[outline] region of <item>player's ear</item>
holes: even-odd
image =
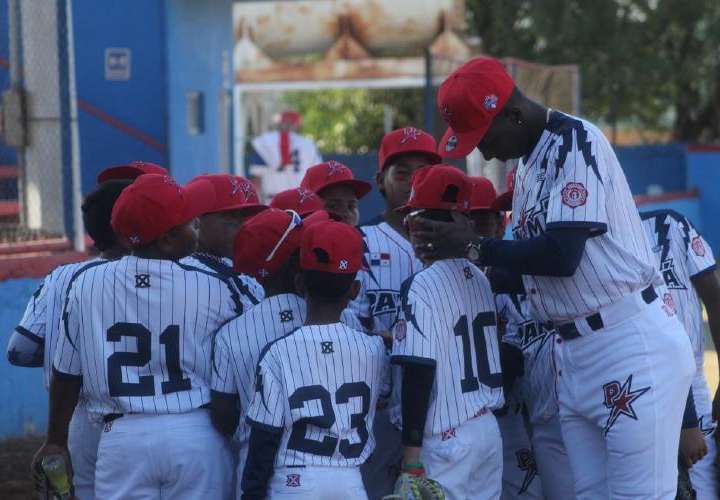
[[[361,285],[359,280],[354,280],[349,289],[347,294],[349,301],[355,300],[359,294],[361,286]]]

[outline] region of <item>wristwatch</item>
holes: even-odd
[[[482,239],[476,243],[472,242],[468,243],[465,249],[465,254],[467,259],[474,263],[479,263],[480,259],[482,255],[482,245],[483,239]]]

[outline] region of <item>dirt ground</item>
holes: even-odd
[[[43,438],[39,436],[31,436],[29,437],[0,440],[0,497],[6,500],[25,500],[34,499],[32,484],[29,478],[30,464],[32,457],[42,443]]]

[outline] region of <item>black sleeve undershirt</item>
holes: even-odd
[[[420,447],[422,444],[430,397],[435,375],[435,367],[423,364],[411,363],[403,363],[402,368],[402,383],[401,390],[402,412],[402,446]]]
[[[591,233],[591,228],[585,227],[565,227],[550,229],[536,237],[525,240],[501,240],[490,238],[483,240],[481,244],[482,250],[479,264],[483,266],[494,266],[510,269],[517,273],[529,275],[567,277],[571,276],[575,273],[584,252],[585,244]]]
[[[268,486],[273,473],[274,460],[282,438],[282,433],[272,432],[253,426],[251,430],[247,460],[242,476],[241,486],[243,491],[242,500],[261,500],[266,498]]]

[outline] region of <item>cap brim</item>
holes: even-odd
[[[345,185],[351,188],[354,192],[357,198],[360,199],[367,195],[372,189],[372,185],[364,181],[359,180],[355,179],[347,179],[328,183],[323,186],[317,190],[317,194],[330,187],[335,186]]]
[[[249,203],[247,204],[238,204],[230,206],[225,207],[207,212],[205,213],[216,213],[232,211],[241,211],[249,215],[253,215],[261,212],[271,207],[267,205],[256,203]]]
[[[513,191],[507,191],[499,195],[491,205],[489,209],[500,211],[508,211],[512,210],[512,205]]]
[[[461,133],[456,132],[449,128],[446,131],[438,147],[438,153],[441,157],[454,158],[462,158],[467,156],[480,142],[489,128],[489,124],[486,126],[469,132]]]
[[[215,207],[215,191],[211,182],[203,180],[196,180],[181,188],[185,203],[181,225],[193,219],[209,212]]]
[[[127,165],[122,166],[110,167],[100,172],[97,177],[98,184],[111,180],[124,179],[129,180],[133,180],[146,172],[141,169]]]
[[[437,164],[442,162],[442,157],[438,154],[436,152],[432,152],[425,149],[419,150],[407,150],[399,151],[388,156],[385,160],[383,164],[380,169],[381,171],[388,167],[389,164],[398,157],[404,155],[412,154],[423,155],[427,156],[431,159],[431,163],[428,163],[428,165],[432,165]]]

